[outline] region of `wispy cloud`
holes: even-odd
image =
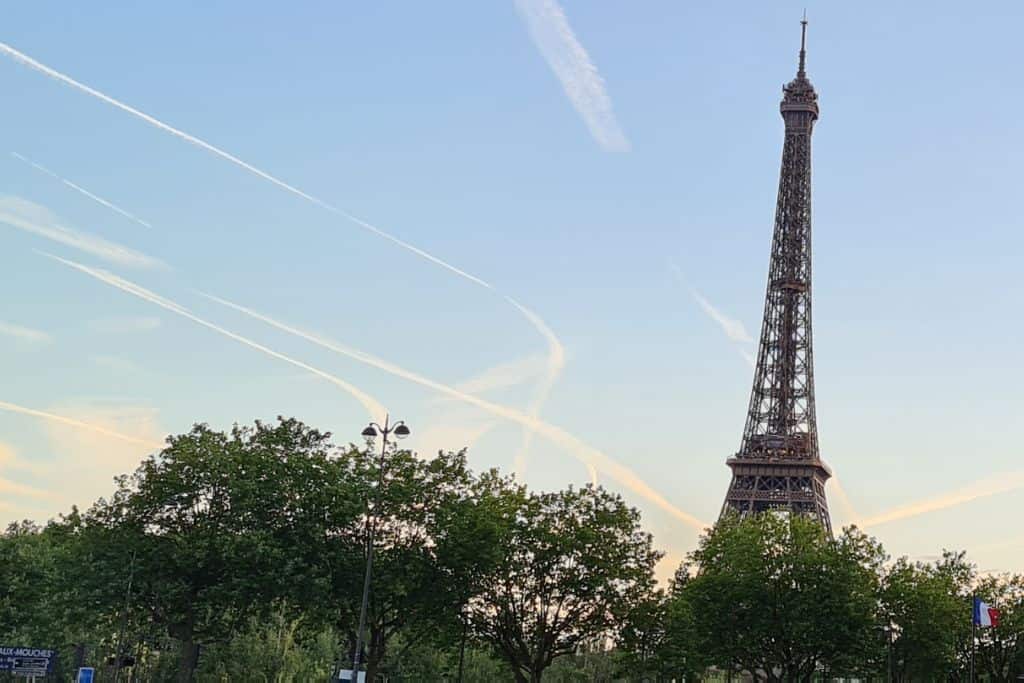
[[[498,364],[484,370],[470,378],[454,385],[459,391],[470,394],[482,394],[505,389],[520,385],[544,373],[546,368],[546,359],[541,356],[530,356],[523,358]]]
[[[44,345],[52,343],[53,339],[51,335],[45,332],[34,329],[0,321],[0,336],[4,336],[12,339],[16,341],[32,345]]]
[[[630,145],[615,116],[610,98],[606,91],[604,81],[587,52],[575,35],[562,8],[556,0],[516,0],[516,5],[528,28],[531,38],[545,60],[560,82],[566,95],[585,123],[594,139],[607,151],[629,151]]]
[[[288,356],[201,318],[195,315],[185,308],[138,285],[102,269],[95,269],[73,261],[46,254],[50,258],[116,288],[161,307],[230,339],[320,377],[343,389],[361,403],[372,419],[379,419],[387,412],[381,403],[359,388],[329,373]]]
[[[9,452],[6,460],[0,456],[0,470],[27,472],[33,476],[36,487],[45,490],[45,496],[21,497],[3,517],[40,519],[68,509],[71,505],[88,506],[101,496],[109,495],[112,477],[135,470],[144,456],[163,447],[161,440],[167,432],[160,424],[158,411],[151,406],[132,402],[91,399],[66,399],[48,407],[49,414],[56,414],[66,419],[55,421],[47,418],[41,425],[50,445],[49,451],[52,455],[42,460],[29,460]],[[81,424],[89,424],[89,429],[82,429]]]
[[[17,455],[14,448],[0,441],[0,472],[14,471],[15,472],[25,472],[35,476],[46,476],[52,473],[53,469],[41,463],[26,460]]]
[[[38,498],[47,498],[46,492],[28,485],[0,476],[0,494]],[[6,470],[12,470],[19,469],[27,471],[28,467],[20,467],[21,463],[11,447],[4,443],[0,443],[0,474],[4,474]]]
[[[128,442],[154,449],[159,449],[164,446],[161,442],[150,439],[145,439],[111,429],[103,425],[77,419],[68,416],[35,409],[4,401],[0,401],[0,410],[6,411],[42,419],[78,429],[90,431],[103,436]]]
[[[388,361],[283,323],[253,310],[218,297],[206,295],[210,299],[278,329],[284,331],[322,347],[425,387],[478,408],[493,415],[529,428],[563,449],[586,465],[606,475],[632,492],[697,530],[703,530],[707,524],[674,505],[630,469],[566,431],[521,411],[483,399],[430,379]]]
[[[88,323],[89,328],[96,332],[108,334],[127,334],[153,331],[161,327],[161,318],[154,316],[138,316],[134,317],[120,317],[95,319]]]
[[[57,180],[68,187],[111,210],[146,228],[153,228],[151,224],[141,219],[111,202],[90,192],[78,185],[24,156],[15,152],[10,152],[13,157],[29,165],[39,171]]]
[[[1010,472],[976,481],[960,489],[937,496],[899,506],[888,511],[859,520],[858,526],[865,528],[910,518],[962,505],[980,499],[1024,489],[1024,472]]]
[[[101,354],[91,356],[90,361],[95,365],[110,372],[118,374],[135,374],[141,372],[141,368],[134,361],[116,356],[106,355]]]
[[[296,187],[208,142],[164,122],[159,119],[89,86],[36,60],[5,43],[0,42],[0,53],[52,79],[112,106],[154,127],[216,156],[270,183],[283,190],[339,216],[404,249],[477,285],[490,290],[494,289],[490,283],[457,267],[430,253],[402,240],[377,226]],[[547,335],[544,329],[537,329],[542,336]],[[516,305],[521,311],[528,310]],[[597,83],[601,84],[598,76]]]
[[[420,454],[427,457],[432,457],[437,453],[442,451],[467,449],[497,425],[497,421],[465,420],[467,421],[444,419],[417,431],[416,439]]]
[[[1,196],[0,201],[0,222],[18,229],[85,252],[105,260],[124,266],[136,268],[166,268],[164,264],[158,260],[140,252],[93,235],[83,233],[62,224],[56,216],[46,208],[33,202],[15,196]]]
[[[14,481],[0,477],[0,493],[7,495],[37,497],[35,498],[47,497],[47,493],[39,489]]]

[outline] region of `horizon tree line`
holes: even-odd
[[[833,539],[818,523],[805,517],[771,514],[725,518],[704,534],[666,586],[658,586],[654,566],[662,558],[636,509],[599,485],[537,493],[494,469],[474,473],[463,452],[442,452],[427,460],[392,446],[384,460],[362,448],[334,445],[327,434],[291,418],[218,431],[202,423],[175,437],[87,510],[73,509],[46,523],[13,522],[0,537],[0,644],[52,647],[61,651],[54,680],[71,680],[78,665],[97,666],[98,680],[193,681],[325,681],[352,661],[370,518],[373,514],[375,564],[362,649],[368,680],[563,681],[653,681],[716,680],[744,674],[765,681],[808,681],[844,677],[903,681],[967,679],[972,647],[971,596],[976,593],[1003,610],[1000,627],[981,631],[975,644],[977,670],[984,680],[1009,681],[1024,673],[1024,575],[981,576],[963,553],[947,551],[933,564],[890,559],[877,541],[851,526]],[[373,509],[379,479],[381,506]]]

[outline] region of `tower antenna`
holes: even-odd
[[[801,47],[799,57],[798,77],[805,77],[806,39],[806,31],[808,22],[806,16],[806,10],[805,8],[801,22]]]

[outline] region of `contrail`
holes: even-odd
[[[386,412],[385,408],[375,399],[353,385],[333,375],[276,351],[203,319],[197,316],[178,304],[104,270],[96,269],[50,254],[43,254],[61,263],[93,277],[107,284],[161,307],[242,344],[320,377],[343,389],[359,401],[367,411],[372,419],[380,419]]]
[[[694,298],[703,311],[719,325],[723,332],[730,340],[740,343],[753,343],[754,339],[746,329],[742,321],[727,316],[723,313],[695,289],[691,287],[691,293]]]
[[[756,342],[741,320],[729,317],[722,312],[694,287],[688,284],[687,278],[678,264],[673,261],[669,261],[669,266],[680,282],[689,288],[691,295],[705,314],[713,320],[727,337],[733,342],[738,353],[752,368],[756,367],[756,356],[744,345]]]
[[[87,197],[113,211],[147,228],[152,229],[152,225],[118,206],[94,194],[36,162],[22,155],[12,151],[11,155],[15,158],[29,165],[39,171],[57,180],[67,186]]]
[[[526,24],[534,43],[560,82],[567,97],[583,119],[595,140],[605,149],[611,151],[629,151],[630,145],[617,121],[602,78],[587,52],[575,35],[561,6],[554,0],[517,0],[516,5]]]
[[[488,289],[493,289],[492,285],[384,231],[379,228],[288,183],[197,137],[185,132],[76,80],[34,59],[5,43],[0,42],[0,52],[22,64],[60,82],[117,108],[159,129],[232,163],[290,193],[349,220],[374,233],[460,276]]]
[[[855,523],[859,516],[856,512],[848,495],[837,476],[833,475],[829,480],[832,489],[835,496],[843,510],[846,517],[851,523]]]
[[[0,400],[0,409],[16,413],[44,419],[89,431],[131,443],[142,445],[148,448],[161,449],[164,444],[132,436],[114,431],[101,426],[84,422],[64,416],[29,408]]]
[[[488,401],[425,377],[367,353],[346,346],[277,321],[258,312],[218,297],[205,294],[210,299],[278,329],[299,337],[319,346],[377,368],[478,408],[531,429],[567,451],[587,466],[607,475],[627,488],[697,530],[702,530],[709,525],[673,505],[631,470],[564,430],[517,410]]]
[[[5,54],[17,62],[142,120],[150,125],[181,139],[229,162],[257,176],[290,193],[344,218],[385,239],[461,277],[489,290],[495,289],[491,284],[415,246],[344,210],[314,196],[199,138],[174,127],[158,119],[76,80],[34,59],[5,43],[0,42],[0,53]],[[545,335],[545,330],[538,328],[540,334]]]
[[[547,372],[540,382],[536,392],[528,407],[527,412],[531,418],[537,419],[557,379],[565,365],[565,350],[557,336],[540,317],[510,297],[505,297],[508,302],[522,313],[546,339],[549,351],[548,355]],[[513,466],[516,473],[521,476],[525,470],[528,454],[534,433],[532,429],[524,427],[520,448],[514,457]],[[597,485],[599,477],[596,470],[590,463],[585,463],[592,484]]]
[[[966,487],[943,495],[897,507],[891,510],[859,521],[858,526],[865,528],[905,519],[961,505],[979,499],[1019,490],[1024,488],[1024,472],[1013,472],[976,481]]]

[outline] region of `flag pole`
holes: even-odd
[[[975,666],[976,644],[976,631],[977,621],[976,617],[977,605],[977,597],[972,593],[971,606],[971,623],[972,627],[971,632],[971,651],[970,674],[970,679],[971,683],[975,683]]]

